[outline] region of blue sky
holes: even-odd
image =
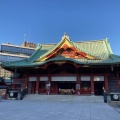
[[[73,42],[80,41],[92,40],[96,40],[108,38],[114,53],[120,55],[120,4],[120,0],[0,0],[0,44],[4,43],[8,43],[8,42],[13,44],[20,45],[23,43],[24,39],[24,34],[28,35],[27,36],[26,38],[28,42],[38,43],[58,43],[65,32],[66,32]]]

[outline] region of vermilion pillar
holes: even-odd
[[[25,80],[25,87],[28,88],[28,77],[26,77]]]
[[[80,76],[78,74],[77,78],[76,87],[76,94],[79,95],[81,94],[81,90],[79,89],[81,89],[80,82]]]
[[[105,91],[108,91],[109,90],[108,85],[108,76],[106,75],[104,76],[105,80]]]
[[[94,95],[94,76],[91,76],[91,94]]]
[[[80,77],[78,74],[77,79],[77,83],[80,84],[80,80],[81,82]]]
[[[52,76],[48,75],[47,85],[48,84],[50,83],[51,85],[51,77]]]
[[[36,92],[34,93],[38,94],[39,90],[39,76],[37,76],[36,85]]]
[[[48,79],[47,90],[47,95],[49,95],[51,91],[51,77],[52,76],[48,75]]]

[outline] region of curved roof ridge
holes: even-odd
[[[108,40],[108,38],[106,38],[105,43],[107,49],[109,53],[109,54],[113,54],[113,52],[111,48],[110,44]]]
[[[39,51],[42,47],[41,43],[40,45],[39,43],[35,51],[27,60],[30,61]]]
[[[86,43],[97,42],[101,42],[107,40],[105,39],[102,39],[98,40],[91,40],[81,41],[77,41],[74,43]]]
[[[107,40],[105,39],[101,39],[97,40],[91,40],[79,41],[73,42],[76,43],[83,43],[86,42],[84,43],[95,42],[101,42]],[[59,43],[46,43],[41,45],[43,45],[43,46],[56,45]],[[68,35],[68,37],[69,37],[69,36]],[[70,40],[71,42],[71,39]]]

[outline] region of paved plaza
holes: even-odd
[[[0,102],[0,120],[120,120],[120,113],[108,105],[104,103],[85,103],[66,101],[29,101],[9,100],[3,100],[1,101]]]

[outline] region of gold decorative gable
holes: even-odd
[[[95,59],[95,57],[87,54],[83,52],[76,48],[70,40],[68,36],[66,35],[65,34],[62,38],[61,42],[59,44],[55,49],[51,51],[47,54],[44,55],[37,60],[37,62],[42,62],[52,58],[54,58],[58,56],[62,56],[66,58],[80,59],[84,58],[89,59]]]

